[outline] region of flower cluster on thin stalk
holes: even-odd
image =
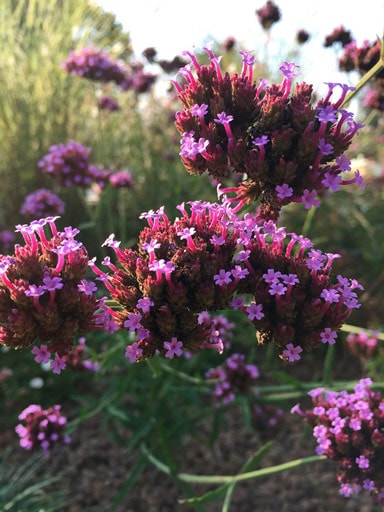
[[[215,285],[215,279],[221,279],[221,272],[230,274],[235,265],[233,260],[237,235],[226,217],[226,209],[221,205],[196,201],[190,203],[190,214],[184,204],[178,206],[182,216],[171,224],[162,206],[157,212],[150,211],[140,215],[150,224],[140,232],[137,250],[119,248],[120,243],[111,235],[104,244],[114,250],[118,261],[118,267],[107,257],[102,263],[110,268],[105,273],[91,261],[91,267],[106,286],[112,299],[119,304],[120,309],[109,311],[120,327],[136,334],[138,341],[127,347],[126,355],[132,362],[150,357],[157,353],[169,358],[182,355],[184,351],[193,352],[207,346],[223,351],[223,342],[211,322],[203,321],[199,315],[203,312],[216,312],[227,308],[232,297],[233,289]]]
[[[222,365],[210,369],[206,372],[205,377],[208,381],[213,380],[214,384],[214,388],[211,392],[216,405],[227,404],[233,401],[239,395],[250,395],[254,394],[253,387],[257,378],[259,377],[259,371],[256,365],[246,363],[244,354],[234,353],[226,359]]]
[[[210,338],[214,339],[215,336],[222,341],[225,350],[229,350],[233,336],[233,329],[235,328],[235,324],[232,322],[230,322],[226,316],[222,314],[211,314],[204,310],[199,316],[198,320],[199,324],[202,324],[206,328],[211,330]]]
[[[66,368],[71,370],[78,371],[88,371],[95,372],[99,371],[100,367],[98,364],[87,357],[87,353],[86,338],[82,336],[78,338],[78,344],[74,346],[72,350],[65,356],[65,360]]]
[[[89,80],[104,83],[113,82],[123,90],[132,90],[138,94],[148,92],[156,80],[157,76],[147,72],[143,68],[142,63],[133,63],[128,66],[121,62],[110,57],[107,52],[98,49],[93,47],[86,47],[78,51],[74,49],[62,64],[62,68],[72,75],[78,76]]]
[[[344,47],[343,52],[339,59],[339,70],[349,72],[356,70],[362,75],[368,72],[378,62],[381,57],[381,45],[378,40],[373,42],[365,40],[360,47],[354,39]],[[382,112],[384,111],[384,70],[382,69],[371,78],[370,83],[370,88],[367,93],[363,103],[366,107],[374,108]]]
[[[314,105],[312,95],[313,87],[305,82],[297,83],[292,93],[292,83],[298,74],[298,67],[294,63],[284,62],[280,68],[284,80],[279,84],[268,84],[267,80],[260,78],[256,81],[253,76],[254,57],[251,52],[240,51],[243,62],[242,71],[231,74],[220,69],[220,60],[209,48],[205,48],[211,63],[202,66],[192,52],[184,52],[192,62],[180,69],[181,81],[173,81],[183,108],[176,113],[175,126],[182,136],[180,155],[185,168],[190,173],[199,175],[206,172],[217,182],[222,183],[229,177],[236,183],[241,178],[240,184],[219,190],[219,194],[235,194],[230,200],[237,210],[247,203],[260,201],[260,217],[276,220],[282,207],[292,202],[302,202],[307,209],[320,204],[319,198],[326,193],[339,190],[342,185],[357,183],[363,187],[363,182],[358,170],[351,178],[344,173],[350,170],[350,162],[344,153],[362,125],[355,122],[351,113],[342,108],[343,101],[351,87],[343,84],[328,83],[328,93]]]
[[[107,52],[101,51],[93,47],[85,47],[78,51],[77,50],[71,51],[68,57],[62,64],[62,68],[72,75],[79,76],[90,80],[104,83],[113,82],[124,89],[127,78],[127,71],[125,67],[121,62],[111,59]]]
[[[281,13],[279,8],[272,0],[268,0],[265,5],[255,11],[259,22],[264,30],[269,30],[274,23],[278,22],[281,18]]]
[[[243,220],[222,204],[195,201],[189,203],[190,214],[183,203],[178,206],[182,216],[171,223],[163,208],[141,214],[150,224],[140,232],[138,249],[120,249],[120,243],[111,235],[104,244],[113,249],[118,261],[116,266],[108,256],[102,263],[110,268],[105,273],[91,260],[91,266],[121,309],[109,311],[118,326],[136,334],[138,341],[128,347],[126,354],[132,362],[152,356],[157,353],[170,358],[181,355],[185,349],[191,353],[208,346],[223,350],[223,341],[213,324],[202,321],[207,313],[231,309],[243,312],[256,328],[259,343],[274,342],[279,349],[280,357],[289,362],[299,361],[301,351],[310,351],[323,344],[334,344],[339,329],[353,309],[360,307],[356,291],[362,288],[358,281],[338,275],[333,279],[331,272],[333,260],[340,255],[329,253],[325,254],[314,248],[310,240],[277,227],[273,221],[260,221],[256,215],[246,214]]]
[[[65,188],[75,186],[86,188],[91,187],[94,183],[103,190],[108,183],[115,188],[134,188],[135,182],[131,172],[127,169],[115,171],[113,167],[106,169],[99,166],[92,165],[90,162],[91,148],[82,145],[74,141],[64,144],[61,143],[50,147],[48,153],[40,160],[38,165],[45,174],[49,175],[55,179],[57,185]],[[58,216],[62,214],[58,197],[56,200],[51,193],[42,190],[28,196],[23,209],[26,213],[31,213],[34,207],[37,215],[33,218],[38,218],[37,211],[42,211],[44,207],[40,202],[46,204],[45,208],[47,211],[56,207]]]
[[[110,171],[99,168],[90,163],[91,148],[82,145],[74,141],[71,141],[66,144],[61,143],[50,147],[48,153],[39,161],[38,165],[44,173],[53,177],[59,186],[66,188],[71,186],[88,187],[95,182],[100,186],[104,186],[110,175]]]
[[[49,455],[54,446],[61,444],[68,444],[70,441],[70,437],[64,433],[67,422],[67,418],[61,414],[61,406],[57,405],[44,409],[39,404],[31,404],[21,412],[18,418],[21,422],[16,426],[15,430],[20,439],[20,446],[27,450],[37,450],[41,449],[45,455]]]
[[[302,416],[313,428],[313,434],[317,443],[316,453],[327,457],[337,463],[338,471],[337,477],[340,484],[340,493],[347,498],[364,490],[371,493],[382,506],[384,506],[384,401],[380,393],[371,389],[372,381],[368,378],[359,380],[352,393],[345,391],[326,391],[322,388],[317,388],[309,392],[313,403],[313,408],[303,412],[297,404],[291,411]]]
[[[102,96],[98,101],[98,108],[101,110],[105,110],[111,112],[118,111],[120,110],[120,106],[118,102],[113,97],[109,96]]]
[[[358,333],[349,333],[346,339],[348,347],[352,354],[359,358],[363,365],[373,355],[377,347],[378,343],[378,331],[373,331],[369,333],[365,331],[362,331]]]
[[[65,213],[65,203],[54,193],[47,189],[41,188],[27,195],[20,209],[20,213],[29,220],[38,219],[53,216],[59,216]]]
[[[87,278],[88,260],[87,252],[83,244],[75,239],[79,231],[68,226],[60,233],[55,225],[56,217],[51,217],[34,221],[28,225],[19,225],[15,228],[24,238],[24,245],[16,244],[12,255],[0,255],[0,344],[17,349],[33,346],[32,351],[38,364],[50,362],[51,367],[56,374],[65,368],[67,354],[72,350],[75,335],[101,329],[100,324],[106,324],[103,300],[96,297],[97,288],[95,283]]]

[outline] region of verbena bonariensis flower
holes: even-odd
[[[139,94],[148,92],[151,89],[157,78],[157,76],[153,74],[146,72],[143,68],[142,63],[137,63],[132,65],[131,63],[129,75],[128,73],[126,79],[122,87],[126,90],[132,90],[136,93]]]
[[[346,497],[359,493],[363,490],[368,490],[383,507],[384,503],[384,401],[380,393],[371,389],[372,379],[361,379],[351,394],[346,391],[326,391],[322,388],[317,388],[309,392],[313,403],[313,409],[303,412],[297,404],[291,411],[303,416],[313,428],[313,434],[317,442],[316,452],[336,461],[338,468],[338,480],[340,484],[340,493]]]
[[[305,29],[301,29],[297,31],[296,36],[296,40],[299,44],[303,44],[307,42],[309,40],[310,36],[310,35]]]
[[[100,367],[99,365],[91,360],[86,358],[87,354],[86,349],[86,338],[83,336],[78,339],[78,343],[65,357],[66,368],[76,371],[91,371],[95,372],[99,371]]]
[[[256,10],[256,14],[261,25],[262,25],[263,29],[268,30],[272,25],[280,20],[281,16],[280,10],[276,4],[272,0],[268,0],[264,6]]]
[[[108,177],[109,184],[115,188],[134,188],[135,182],[132,175],[130,171],[126,169],[118,171],[111,172]]]
[[[20,446],[27,450],[33,450],[42,449],[45,455],[49,455],[53,447],[58,444],[62,443],[66,444],[70,442],[70,437],[64,433],[67,422],[67,418],[61,414],[61,406],[57,404],[44,410],[40,405],[32,404],[21,412],[18,418],[22,422],[14,428],[20,439]]]
[[[360,47],[354,39],[344,47],[343,53],[339,59],[339,70],[348,72],[354,70],[358,70],[363,75],[373,67],[380,59],[380,45],[379,41],[369,42],[371,41],[365,40]],[[384,71],[382,70],[373,77],[373,82],[378,78],[384,78]]]
[[[206,379],[210,380],[214,379],[214,387],[212,394],[217,405],[222,404],[226,404],[234,400],[237,395],[250,395],[254,394],[252,387],[259,376],[259,371],[256,365],[246,363],[244,354],[234,353],[221,365],[215,368],[208,370],[205,375]]]
[[[350,31],[345,29],[344,25],[341,25],[333,30],[331,34],[327,35],[324,42],[324,47],[329,47],[337,43],[341,43],[341,46],[344,47],[353,41]]]
[[[256,328],[259,343],[274,342],[280,350],[280,357],[289,362],[299,361],[301,351],[310,351],[323,344],[335,344],[338,331],[353,309],[360,307],[355,290],[363,288],[356,280],[345,278],[338,274],[335,280],[331,274],[333,260],[341,255],[328,253],[324,254],[315,248],[310,240],[294,233],[287,233],[283,227],[278,227],[271,221],[261,223],[255,222],[256,215],[246,214],[243,221],[238,221],[237,226],[241,234],[237,242],[239,251],[236,256],[239,266],[239,272],[248,274],[238,282],[237,289],[239,296],[235,297],[231,304],[233,308],[244,312]],[[253,300],[249,303],[244,302],[243,294],[252,294]]]
[[[86,278],[89,259],[84,245],[75,239],[78,230],[67,226],[63,232],[58,232],[55,223],[57,216],[34,221],[27,225],[17,225],[15,229],[23,235],[24,245],[15,245],[14,254],[7,256],[0,255],[0,344],[18,349],[27,347],[36,343],[32,351],[37,362],[47,362],[51,355],[55,357],[51,364],[53,371],[57,373],[66,366],[64,357],[72,349],[75,335],[103,328],[97,324],[104,322],[104,316],[96,311],[104,305],[96,297],[96,284]]]
[[[109,96],[102,96],[98,101],[98,108],[102,110],[106,110],[111,111],[111,112],[120,110],[120,107],[117,101],[113,98]]]
[[[206,172],[219,183],[231,176],[235,181],[242,176],[246,177],[239,185],[221,190],[220,194],[235,193],[230,201],[237,204],[237,209],[250,202],[260,200],[260,214],[263,218],[276,220],[282,206],[292,202],[303,202],[306,208],[319,205],[318,195],[339,190],[341,185],[357,182],[362,185],[362,178],[358,172],[350,179],[345,179],[342,174],[350,169],[350,162],[344,154],[361,125],[353,121],[353,114],[342,109],[342,103],[350,87],[346,85],[328,83],[328,94],[312,106],[312,84],[298,83],[291,95],[291,84],[298,73],[296,64],[286,62],[280,67],[283,77],[282,83],[269,85],[265,79],[253,80],[253,65],[255,60],[249,51],[241,51],[243,66],[241,73],[222,72],[219,58],[209,49],[205,47],[210,59],[209,65],[200,65],[193,53],[186,52],[192,63],[179,70],[184,79],[183,85],[173,81],[184,110],[177,112],[175,122],[177,130],[182,134],[180,155],[185,168],[190,173],[199,175]]]
[[[65,204],[57,195],[46,189],[42,188],[27,195],[20,209],[20,213],[30,220],[51,216],[62,215],[65,210]]]
[[[61,65],[69,74],[79,76],[94,81],[99,81],[103,83],[112,82],[124,87],[127,77],[127,72],[123,64],[110,58],[108,54],[93,47],[86,47],[78,51],[71,51],[67,59]]]
[[[74,141],[71,141],[66,144],[61,143],[50,147],[49,152],[39,161],[38,165],[43,172],[55,178],[55,179],[60,186],[69,187],[73,185],[87,187],[94,181],[96,181],[99,171],[96,167],[90,164],[89,161],[91,151],[91,147],[86,147]]]
[[[372,356],[377,346],[378,342],[378,331],[374,331],[370,333],[363,331],[357,333],[349,333],[347,337],[347,345],[350,350],[354,355],[358,357],[363,364]]]
[[[235,324],[227,319],[224,315],[220,314],[211,314],[206,311],[200,313],[198,320],[200,324],[204,324],[212,330],[211,338],[217,336],[222,342],[225,349],[228,350],[230,347],[231,340],[233,336],[233,329],[235,328]]]
[[[132,362],[152,356],[157,352],[170,358],[182,354],[184,350],[194,352],[203,347],[223,348],[223,340],[213,324],[205,322],[205,314],[227,309],[241,310],[253,324],[258,332],[259,343],[274,342],[280,350],[280,357],[289,362],[299,361],[301,351],[310,351],[324,343],[335,344],[337,332],[353,309],[360,307],[355,289],[362,288],[356,280],[350,280],[338,275],[333,283],[331,279],[332,260],[340,255],[325,254],[315,249],[309,240],[295,234],[287,234],[284,228],[277,228],[273,221],[260,222],[256,215],[247,214],[242,220],[223,205],[197,201],[190,203],[190,215],[184,204],[177,206],[183,215],[172,224],[162,208],[142,215],[150,224],[140,233],[138,249],[121,249],[112,234],[104,243],[115,251],[119,266],[111,262],[110,258],[103,260],[112,272],[103,272],[91,261],[91,266],[105,284],[113,300],[120,304],[120,311],[109,311],[120,328],[137,334],[138,341],[128,348],[126,354]]]
[[[226,209],[221,205],[190,201],[189,215],[184,204],[178,206],[182,216],[171,224],[163,208],[140,215],[150,224],[140,232],[137,250],[119,248],[120,243],[111,235],[104,244],[115,251],[119,266],[114,265],[108,257],[102,262],[112,270],[109,274],[102,271],[91,261],[91,266],[108,288],[111,298],[117,302],[122,309],[110,312],[120,328],[135,333],[138,341],[127,347],[126,355],[132,362],[150,357],[157,353],[169,358],[180,355],[185,351],[193,352],[204,347],[211,347],[223,351],[223,342],[211,324],[200,319],[200,313],[226,309],[232,297],[233,287],[222,286],[232,280],[231,273],[234,267],[233,258],[238,234],[226,218]]]

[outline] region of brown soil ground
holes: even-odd
[[[222,500],[208,503],[198,508],[182,504],[185,496],[181,487],[176,485],[175,481],[151,465],[144,470],[131,491],[115,509],[112,504],[119,490],[131,473],[137,454],[127,452],[124,447],[111,440],[101,417],[94,417],[81,425],[74,434],[70,445],[56,449],[42,465],[42,476],[61,474],[57,488],[68,492],[72,504],[61,507],[62,512],[221,512]],[[230,512],[373,512],[375,509],[369,494],[347,499],[339,495],[335,467],[331,461],[321,461],[257,480],[252,480],[239,484],[234,490]],[[235,474],[248,458],[265,443],[266,434],[246,429],[240,412],[233,408],[227,413],[227,427],[222,430],[212,448],[208,448],[193,439],[186,439],[179,450],[180,471],[197,474]],[[313,455],[314,443],[311,435],[305,435],[301,418],[294,415],[288,415],[273,438],[273,444],[262,464],[266,467],[302,457]],[[1,437],[0,450],[9,445],[14,446],[10,460],[22,462],[30,455],[19,448],[13,432],[7,431]],[[195,485],[194,490],[198,497],[210,488],[203,485]]]

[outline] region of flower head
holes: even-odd
[[[59,185],[66,188],[72,186],[89,187],[94,181],[100,185],[104,185],[109,176],[110,171],[104,171],[90,164],[89,160],[91,151],[91,148],[82,145],[74,141],[71,141],[66,144],[58,144],[50,147],[49,152],[39,161],[38,165],[44,173],[54,177]]]
[[[50,354],[58,356],[53,363],[53,368],[57,371],[63,369],[62,358],[71,350],[76,333],[92,331],[97,328],[97,311],[101,305],[95,295],[96,285],[84,279],[88,266],[88,256],[85,247],[74,239],[78,231],[68,227],[62,232],[58,232],[54,217],[48,217],[27,225],[17,226],[17,231],[21,233],[24,239],[24,245],[17,244],[11,257],[0,256],[0,344],[15,348],[22,348],[35,345],[32,351],[37,362],[47,362]]]
[[[20,213],[30,220],[51,216],[61,215],[64,213],[65,207],[64,202],[55,194],[46,189],[40,189],[27,195],[21,207]]]
[[[304,412],[297,408],[293,411],[303,416],[313,428],[313,434],[317,443],[316,452],[336,462],[341,494],[348,497],[354,493],[358,494],[363,490],[369,491],[375,499],[384,505],[384,444],[383,421],[384,402],[381,394],[371,389],[372,381],[368,379],[361,379],[351,394],[345,391],[335,392],[325,392],[321,389],[315,393],[310,393],[314,408]]]
[[[187,172],[199,175],[206,172],[219,184],[231,176],[239,185],[220,190],[221,196],[235,193],[235,197],[227,197],[229,203],[234,203],[235,212],[250,202],[260,201],[260,217],[276,220],[282,207],[292,202],[303,202],[306,208],[317,205],[325,190],[334,191],[353,181],[340,179],[340,174],[345,170],[340,159],[349,146],[359,127],[352,119],[353,115],[339,108],[349,88],[341,84],[332,84],[326,97],[313,104],[312,97],[313,86],[299,82],[291,92],[293,81],[298,76],[298,66],[291,62],[284,62],[280,67],[283,78],[281,83],[268,85],[265,79],[253,80],[254,57],[242,50],[243,68],[240,73],[222,73],[218,60],[211,50],[206,50],[211,62],[207,65],[200,65],[194,55],[187,51],[192,63],[181,71],[184,79],[183,83],[174,82],[183,110],[176,113],[176,128],[182,136],[180,156]],[[342,90],[338,98],[334,99],[334,90]]]
[[[235,353],[226,359],[223,365],[208,370],[205,375],[208,380],[214,380],[215,384],[212,393],[216,404],[225,404],[233,401],[238,394],[244,395],[253,394],[252,387],[259,376],[259,370],[255,365],[246,363],[244,354]]]
[[[16,426],[15,430],[20,439],[20,446],[27,450],[37,450],[41,449],[45,455],[49,455],[53,447],[57,444],[70,442],[70,438],[66,435],[64,431],[67,421],[66,417],[61,414],[61,406],[57,405],[44,409],[39,405],[35,404],[31,404],[19,414],[19,420],[22,422]]]

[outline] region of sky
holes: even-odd
[[[195,0],[191,2],[175,0],[95,0],[104,10],[114,13],[117,19],[130,34],[132,44],[135,54],[139,57],[144,49],[152,46],[156,48],[159,59],[170,59],[186,50],[200,49],[212,40],[223,42],[228,36],[232,36],[247,50],[254,51],[255,58],[262,61],[269,57],[281,58],[280,63],[287,59],[287,49],[294,50],[296,33],[300,29],[304,29],[311,34],[310,42],[300,47],[300,63],[302,72],[305,72],[305,81],[310,83],[344,81],[346,75],[338,73],[336,48],[323,48],[324,37],[341,25],[351,32],[353,38],[360,44],[365,40],[373,41],[384,34],[384,0],[366,0],[362,1],[340,0],[274,0],[281,10],[281,20],[272,26],[267,47],[267,36],[258,21],[255,11],[266,4],[266,0],[240,0],[228,3],[223,0]]]

